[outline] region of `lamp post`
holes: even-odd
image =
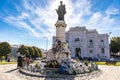
[[[109,32],[109,44],[111,39],[110,38],[110,34],[111,36],[112,32]]]
[[[47,57],[47,52],[48,42],[48,38],[46,37],[42,37],[46,39],[46,59]]]
[[[109,47],[110,51],[109,49],[110,53],[110,57],[112,55],[111,52],[111,45],[110,40],[111,42],[110,36],[112,33],[113,32],[109,32]]]

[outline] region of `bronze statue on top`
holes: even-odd
[[[59,6],[57,10],[56,8],[56,11],[58,15],[58,20],[63,20],[64,22],[64,16],[66,12],[65,4],[64,6],[62,3],[62,1],[60,1],[60,6]]]

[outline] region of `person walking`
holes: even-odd
[[[17,63],[17,68],[21,68],[22,66],[22,57],[20,56],[18,56]]]

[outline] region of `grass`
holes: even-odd
[[[17,62],[8,62],[2,61],[1,63],[0,61],[0,65],[11,64],[17,64]]]
[[[117,61],[116,66],[120,66],[120,62],[118,62]]]
[[[106,62],[102,62],[104,61],[100,62],[95,62],[96,64],[101,65],[107,65]],[[118,62],[116,62],[115,66],[120,66],[120,61]],[[113,65],[112,64],[112,66],[113,66]]]
[[[106,65],[106,62],[95,62],[96,64],[101,65]]]
[[[96,63],[98,65],[107,65],[105,61],[100,61],[96,62],[93,63]],[[120,61],[117,61],[115,65],[113,66],[120,66]],[[81,60],[77,59],[78,62],[81,62],[79,61]],[[112,64],[108,64],[112,66],[114,65]],[[83,62],[85,62],[84,60]]]

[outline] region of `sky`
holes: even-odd
[[[57,14],[55,10],[56,9],[57,9],[60,4],[60,0],[0,0],[0,42],[8,41],[11,45],[18,45],[23,44],[29,46],[36,46],[40,48],[46,49],[46,45],[48,40],[48,44],[47,49],[50,49],[52,45],[52,36],[54,36],[56,35],[56,31],[55,24],[57,20]],[[108,35],[111,31],[110,37],[119,36],[120,38],[120,0],[62,0],[64,5],[66,5],[66,9],[67,13],[65,15],[65,21],[67,25],[66,31],[68,31],[70,27],[73,27],[80,26],[80,27],[84,26],[88,29],[95,29],[101,34],[108,33]]]

